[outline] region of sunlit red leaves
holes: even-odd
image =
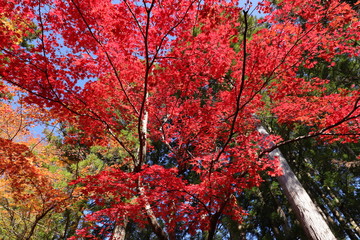
[[[177,169],[168,169],[158,166],[144,166],[144,170],[138,174],[132,174],[126,173],[118,169],[109,169],[97,175],[80,180],[80,183],[87,185],[84,190],[97,204],[109,206],[108,208],[96,212],[87,216],[87,220],[94,222],[101,222],[103,217],[106,216],[121,223],[125,216],[130,216],[132,220],[141,225],[147,225],[147,219],[144,218],[146,205],[149,204],[156,217],[163,219],[165,224],[165,228],[169,231],[173,231],[177,226],[187,228],[190,232],[194,232],[197,228],[209,229],[209,218],[216,212],[223,211],[227,214],[235,219],[240,219],[242,214],[242,210],[237,204],[235,199],[232,195],[231,186],[228,181],[228,176],[220,173],[221,177],[214,174],[214,184],[218,179],[217,185],[222,185],[223,187],[217,190],[209,185],[213,183],[190,184],[178,177]],[[84,231],[77,233],[82,236],[88,232]],[[208,203],[211,198],[214,198],[211,206]],[[138,189],[141,184],[141,194]]]
[[[276,105],[272,110],[277,116],[280,123],[291,124],[300,124],[310,126],[312,130],[311,134],[321,133],[323,135],[327,135],[323,138],[331,142],[335,141],[350,142],[357,141],[358,138],[356,137],[359,133],[359,123],[360,109],[359,100],[360,92],[355,90],[350,92],[347,90],[343,90],[338,93],[333,93],[326,95],[319,95],[319,87],[313,86],[309,91],[307,96],[299,89],[298,93],[293,94],[281,97],[276,100]],[[304,86],[309,85],[305,82]]]
[[[243,212],[236,202],[234,194],[244,189],[259,185],[263,181],[259,173],[268,171],[272,174],[280,174],[279,165],[277,159],[270,161],[265,158],[253,161],[257,154],[257,144],[255,139],[260,138],[256,132],[245,140],[238,138],[245,145],[229,150],[231,154],[215,163],[213,172],[210,176],[208,170],[213,160],[209,154],[189,161],[192,168],[187,170],[196,172],[200,183],[190,183],[181,176],[176,168],[165,168],[157,165],[151,166],[144,166],[142,171],[138,173],[128,173],[116,168],[111,168],[97,175],[78,180],[74,183],[84,184],[84,192],[99,205],[109,207],[89,215],[87,220],[95,222],[101,222],[101,218],[105,215],[114,220],[121,220],[126,215],[139,224],[147,224],[147,220],[143,218],[147,203],[151,206],[155,216],[164,220],[165,226],[168,230],[174,229],[176,225],[187,227],[189,232],[194,232],[197,228],[208,229],[210,220],[213,215],[219,213],[225,214],[236,220],[240,221]],[[143,189],[140,194],[139,187]],[[267,147],[267,141],[263,147]]]
[[[1,57],[0,70],[1,77],[10,84],[19,85],[30,93],[25,102],[48,108],[51,117],[76,129],[66,141],[79,141],[88,145],[110,145],[109,134],[124,148],[130,149],[125,161],[135,165],[140,145],[145,146],[144,139],[141,134],[144,112],[149,114],[147,128],[147,143],[161,141],[166,145],[172,168],[155,165],[142,165],[137,172],[125,172],[116,167],[78,181],[83,184],[84,190],[97,204],[110,207],[92,215],[88,218],[96,223],[104,214],[114,220],[124,215],[141,224],[147,224],[145,209],[150,205],[156,217],[161,218],[168,229],[174,229],[176,221],[190,223],[190,232],[197,228],[207,229],[216,214],[228,214],[233,217],[241,212],[235,200],[244,189],[259,185],[262,180],[260,173],[267,172],[273,175],[281,173],[277,160],[257,156],[262,150],[271,147],[256,131],[257,120],[253,116],[268,107],[281,123],[302,123],[322,133],[358,133],[359,122],[358,91],[327,93],[327,79],[304,79],[297,76],[298,68],[313,68],[319,60],[326,61],[331,65],[336,55],[358,56],[359,52],[353,43],[359,40],[359,25],[356,15],[347,4],[334,1],[283,1],[271,12],[270,2],[263,2],[260,8],[270,15],[262,21],[269,23],[248,38],[247,25],[238,5],[228,1],[144,1],[124,1],[114,4],[110,1],[91,0],[46,1],[23,7],[20,3],[18,12],[25,15],[24,21],[29,21],[35,17],[40,32],[33,48],[26,50],[18,47],[16,43],[3,37],[4,46]],[[14,22],[20,21],[14,13],[7,13],[5,17]],[[3,1],[6,12],[14,5],[9,1]],[[239,40],[238,52],[230,46]],[[20,24],[21,32],[29,30],[27,25]],[[355,139],[349,134],[347,141]],[[273,142],[281,141],[273,136]]]
[[[329,66],[334,66],[334,56],[344,54],[351,56],[359,56],[358,49],[353,47],[355,42],[359,40],[357,15],[347,4],[334,1],[330,1],[326,4],[319,4],[315,1],[307,2],[282,1],[279,8],[266,19],[274,24],[268,29],[263,29],[253,39],[255,49],[260,51],[252,55],[262,54],[261,51],[267,51],[269,60],[264,62],[272,64],[270,68],[264,66],[259,69],[274,69],[269,72],[275,78],[266,90],[274,102],[272,112],[276,114],[280,123],[296,123],[305,124],[313,128],[312,134],[325,130],[326,140],[331,141],[337,140],[346,141],[356,141],[356,134],[358,134],[358,122],[359,110],[354,105],[358,98],[359,91],[338,90],[340,93],[329,93],[326,87],[328,80],[318,79],[303,79],[295,76],[299,66],[306,68],[313,68],[320,59],[329,62]],[[262,38],[264,42],[256,41],[258,37]],[[339,137],[330,137],[333,135],[348,135]]]

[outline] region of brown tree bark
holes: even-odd
[[[316,206],[294,173],[278,148],[277,148],[268,154],[272,158],[278,157],[283,171],[283,175],[277,177],[277,179],[292,208],[304,231],[308,238],[314,240],[336,240],[336,239],[325,220],[319,212]],[[256,130],[265,136],[269,135],[265,128],[263,126],[259,126]]]
[[[124,240],[126,235],[126,225],[127,227],[128,220],[124,220],[123,224],[120,224],[116,223],[115,226],[112,237],[111,236],[111,240]]]

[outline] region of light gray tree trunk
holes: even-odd
[[[126,227],[128,222],[129,221],[125,220],[123,225],[119,224],[116,224],[114,230],[111,240],[124,240],[126,235]]]
[[[336,240],[336,239],[326,222],[318,210],[316,206],[299,181],[278,148],[269,153],[271,158],[278,157],[283,171],[283,175],[276,177],[281,187],[289,202],[291,207],[305,232],[308,238],[314,240]],[[269,135],[265,128],[263,126],[259,126],[256,130],[265,136]]]

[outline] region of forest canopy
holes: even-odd
[[[360,137],[359,41],[360,35],[359,2],[330,0],[322,1],[284,0],[280,1],[176,0],[68,0],[0,0],[0,183],[2,195],[0,201],[0,237],[6,239],[242,239],[329,239],[344,238],[357,239],[360,235],[359,183]],[[41,137],[34,137],[32,128],[37,124],[47,125]]]

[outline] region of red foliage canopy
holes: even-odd
[[[242,213],[234,198],[247,188],[261,184],[260,172],[280,173],[277,161],[267,157],[269,139],[263,139],[256,130],[257,120],[254,116],[268,109],[283,123],[299,123],[311,126],[311,132],[297,139],[319,136],[329,140],[358,141],[360,117],[359,86],[351,90],[340,90],[336,93],[326,91],[327,79],[308,79],[297,77],[298,68],[313,68],[319,60],[331,63],[336,55],[358,56],[359,24],[356,13],[346,4],[334,0],[324,1],[283,0],[275,9],[267,1],[258,4],[257,9],[267,15],[255,26],[250,24],[250,2],[241,7],[236,1],[190,0],[135,1],[75,0],[66,1],[58,0],[1,0],[1,36],[0,75],[2,80],[26,90],[29,94],[26,101],[49,109],[53,118],[76,126],[81,132],[81,140],[87,144],[108,144],[111,137],[128,153],[126,158],[130,171],[113,168],[79,181],[85,184],[85,190],[97,203],[111,206],[93,215],[93,217],[107,216],[116,221],[127,218],[142,224],[150,224],[160,236],[156,229],[156,219],[162,219],[170,236],[176,226],[189,229],[190,234],[198,228],[212,231],[223,213],[240,221]],[[146,156],[154,150],[150,146],[160,141],[169,149],[165,163],[153,164]],[[14,38],[34,36],[33,46],[24,48]],[[280,145],[295,139],[282,140],[274,136],[273,140]],[[131,133],[133,138],[125,137],[124,132]]]

